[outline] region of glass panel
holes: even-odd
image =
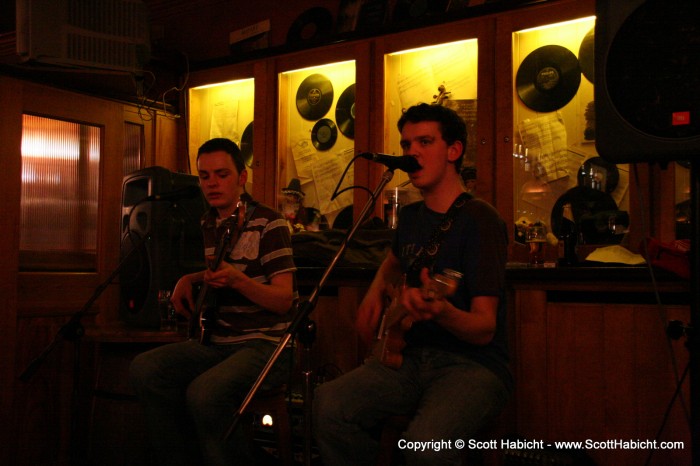
[[[252,193],[254,155],[253,150],[253,136],[254,102],[255,88],[253,79],[243,79],[192,88],[189,92],[190,103],[189,134],[189,143],[190,165],[193,174],[197,174],[196,163],[196,156],[198,148],[209,139],[221,137],[230,139],[239,145],[248,169],[248,180],[246,186],[247,192]]]
[[[524,242],[528,225],[543,223],[554,236],[558,235],[565,206],[570,205],[577,228],[578,245],[614,244],[622,241],[629,225],[629,165],[613,165],[599,157],[595,147],[595,126],[593,52],[595,17],[588,18],[519,31],[513,34],[514,166],[514,220],[517,226],[516,241]],[[556,238],[550,235],[550,242],[556,245]],[[556,256],[556,247],[551,247],[552,255]]]
[[[353,192],[349,190],[331,200],[337,187],[339,192],[353,185],[354,175],[351,163],[354,156],[354,143],[355,61],[348,61],[299,70],[287,71],[279,75],[280,94],[278,178],[278,208],[285,214],[292,232],[323,229],[329,227],[347,228],[352,225],[352,210]]]
[[[31,115],[24,115],[22,141],[22,181],[20,235],[20,269],[25,270],[95,270],[98,206],[99,170],[101,142],[101,131],[98,127]]]
[[[134,123],[126,122],[124,124],[124,143],[123,166],[123,175],[127,175],[140,169],[142,164],[142,151],[144,136],[143,126]]]
[[[675,162],[675,239],[691,239],[691,205],[690,193],[691,187],[690,166],[690,162],[685,161]]]
[[[463,118],[467,124],[468,136],[462,168],[465,179],[471,180],[469,186],[473,186],[473,179],[476,173],[477,82],[478,70],[478,41],[474,39],[466,40],[392,53],[385,56],[386,79],[386,99],[385,152],[395,155],[401,155],[400,136],[396,126],[403,110],[418,103],[430,103],[443,105],[455,109]],[[400,204],[411,202],[420,198],[420,193],[410,185],[407,174],[397,170],[384,195],[385,211],[385,222],[391,227]]]

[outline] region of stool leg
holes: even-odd
[[[282,400],[281,406],[276,409],[275,421],[276,427],[276,434],[278,446],[278,452],[281,464],[285,466],[292,466],[293,464],[292,438],[290,420],[290,416],[286,404],[286,400]]]

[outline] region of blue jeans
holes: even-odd
[[[253,453],[249,450],[248,439],[240,424],[226,443],[222,439],[234,420],[234,414],[276,347],[273,343],[261,339],[235,345],[216,345],[206,346],[191,340],[162,346],[138,355],[130,365],[130,381],[143,406],[152,445],[159,463],[166,466],[203,464],[212,465],[238,465],[255,464]],[[286,382],[290,371],[292,351],[286,348],[263,383],[262,389],[278,386]]]
[[[343,376],[319,386],[316,390],[313,410],[315,437],[324,464],[336,466],[349,465],[370,465],[375,462],[378,451],[376,429],[386,417],[399,414],[415,414],[402,439],[408,442],[451,441],[451,448],[435,448],[422,451],[403,450],[408,465],[460,465],[462,451],[454,447],[455,440],[460,439],[468,442],[486,423],[497,415],[507,402],[509,395],[506,385],[492,372],[483,366],[461,355],[433,348],[414,349],[404,351],[404,361],[399,370],[388,368],[375,359],[368,359],[365,364]]]

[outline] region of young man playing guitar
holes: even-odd
[[[402,207],[393,247],[380,267],[358,311],[357,328],[361,337],[369,343],[375,335],[389,291],[402,275],[406,283],[396,300],[408,317],[400,324],[405,330],[405,344],[397,369],[371,356],[362,366],[316,388],[313,412],[315,435],[324,465],[372,465],[377,454],[377,436],[371,434],[390,415],[411,415],[412,420],[402,438],[410,442],[444,441],[441,448],[403,451],[408,465],[461,464],[462,450],[455,447],[455,440],[469,441],[506,404],[512,385],[506,345],[504,300],[507,233],[505,224],[494,208],[464,192],[460,171],[467,136],[465,123],[454,111],[439,105],[421,104],[407,109],[398,122],[403,152],[415,156],[421,168],[409,175],[411,183],[422,192],[423,201]],[[455,293],[448,297],[434,293],[433,276],[454,271],[462,275]]]
[[[233,420],[233,415],[261,372],[293,317],[290,311],[297,296],[290,234],[284,216],[268,207],[254,202],[244,190],[247,173],[239,148],[229,139],[217,138],[204,143],[198,151],[197,164],[201,189],[211,208],[202,220],[206,257],[219,256],[222,247],[228,248],[217,268],[182,276],[172,293],[172,304],[178,313],[195,320],[193,328],[207,335],[159,347],[135,357],[130,369],[131,381],[143,405],[153,447],[160,465],[241,465],[256,464],[253,452],[247,446],[248,439],[240,426],[225,443],[223,439]],[[263,388],[286,383],[290,367],[288,349],[266,377]],[[205,299],[194,300],[193,285],[202,281]],[[209,328],[199,329],[200,318],[208,314]],[[223,244],[222,238],[229,231],[231,244]]]

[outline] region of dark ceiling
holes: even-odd
[[[166,92],[172,89],[181,87],[188,71],[199,64],[200,68],[211,61],[230,59],[228,36],[230,32],[269,18],[272,24],[270,42],[283,41],[290,24],[299,14],[312,6],[324,6],[335,15],[339,0],[257,0],[253,8],[249,2],[234,0],[143,0],[148,9],[151,41],[150,60],[140,75],[126,72],[97,69],[71,68],[65,66],[49,65],[33,62],[22,62],[17,53],[15,30],[15,2],[11,0],[1,0],[0,5],[0,73],[11,76],[67,89],[124,101],[143,103],[156,101],[162,106],[164,93],[167,105],[178,106],[180,96],[175,92]]]
[[[343,5],[352,3],[339,0],[256,0],[253,4],[244,0],[142,0],[148,9],[151,48],[149,61],[140,74],[99,69],[72,68],[21,61],[17,51],[15,31],[15,0],[0,0],[0,73],[84,93],[125,101],[178,107],[181,97],[178,92],[169,92],[175,88],[181,88],[187,76],[188,71],[213,67],[243,59],[258,58],[249,54],[241,58],[229,45],[229,33],[269,20],[266,49],[254,51],[272,55],[300,48],[310,48],[330,41],[345,40],[349,38],[339,36],[335,29]],[[404,19],[407,14],[400,6],[406,4],[401,0],[367,2],[374,7],[364,16],[364,6],[359,16],[373,26],[352,31],[353,38],[424,26],[431,23],[457,19],[460,14],[475,15],[523,4],[540,2],[545,0],[483,0],[473,7],[467,7],[470,2],[463,0],[442,0],[426,4],[427,10],[419,17]],[[288,34],[300,25],[311,10],[324,10],[330,19],[324,19],[323,28],[331,28],[330,36],[302,40],[291,46]],[[457,5],[448,12],[437,4]],[[304,26],[299,35],[304,36],[309,30],[309,26]],[[318,31],[318,23],[312,23],[311,31]],[[382,11],[376,10],[375,5],[384,5]]]

